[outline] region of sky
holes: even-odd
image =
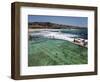
[[[63,16],[53,16],[39,15],[28,15],[28,22],[48,22],[60,24],[69,25],[78,26],[83,27],[87,27],[88,19],[87,17],[77,17]]]

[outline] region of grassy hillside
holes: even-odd
[[[56,65],[67,65],[82,64],[86,64],[88,62],[87,59],[87,48],[82,47],[74,44],[70,42],[63,40],[46,39],[45,39],[42,39],[38,40],[38,42],[33,41],[29,41],[28,46],[29,50],[28,48],[29,52],[28,50],[28,66],[41,66]]]

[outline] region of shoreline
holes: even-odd
[[[56,39],[66,40],[72,43],[80,46],[85,47],[87,48],[88,46],[88,44],[84,46],[82,40],[86,40],[84,41],[88,42],[88,40],[80,38],[71,38],[72,37],[77,37],[77,35],[70,34],[66,34],[59,32],[58,32],[45,31],[45,29],[43,32],[43,29],[40,33],[30,33],[29,35],[33,36],[34,34],[37,35],[42,35],[44,37]],[[77,41],[78,42],[74,42],[74,39]],[[32,32],[32,30],[30,31]]]

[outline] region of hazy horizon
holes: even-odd
[[[77,17],[63,16],[48,16],[44,15],[46,16],[42,15],[28,15],[28,22],[49,22],[59,24],[67,25],[78,26],[83,27],[87,27],[88,18],[86,17]]]

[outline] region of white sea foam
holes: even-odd
[[[42,31],[44,30],[40,31],[39,33],[31,33],[29,34],[33,36],[34,35],[39,35],[49,38],[60,39],[64,40],[73,41],[75,39],[71,37],[77,37],[77,35],[65,33],[58,32],[46,31]]]

